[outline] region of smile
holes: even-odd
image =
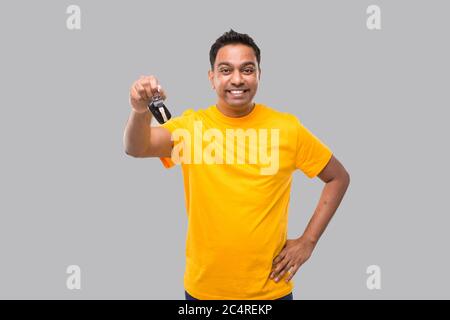
[[[231,94],[234,97],[239,97],[243,95],[248,91],[250,90],[247,89],[245,90],[227,90],[227,93]]]

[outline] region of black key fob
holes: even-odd
[[[167,108],[164,104],[162,99],[161,97],[157,95],[158,96],[154,96],[148,106],[149,109],[153,115],[160,124],[162,124],[166,122],[171,118],[171,114]]]

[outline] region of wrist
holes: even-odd
[[[318,238],[313,236],[306,233],[303,234],[303,235],[298,238],[298,240],[304,241],[311,245],[313,247],[315,247],[318,241]]]
[[[147,108],[142,111],[137,111],[136,109],[132,108],[132,112],[138,115],[142,115],[150,113],[149,109]]]

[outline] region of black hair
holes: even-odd
[[[249,46],[253,49],[258,63],[258,68],[260,64],[260,50],[252,38],[247,34],[239,33],[230,28],[230,31],[226,32],[216,40],[214,44],[211,47],[209,55],[211,67],[211,70],[214,70],[214,66],[217,54],[220,48],[230,44],[241,44]]]

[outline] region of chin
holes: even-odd
[[[226,101],[227,104],[231,107],[238,109],[244,108],[246,106],[250,103],[252,102],[250,101]]]

